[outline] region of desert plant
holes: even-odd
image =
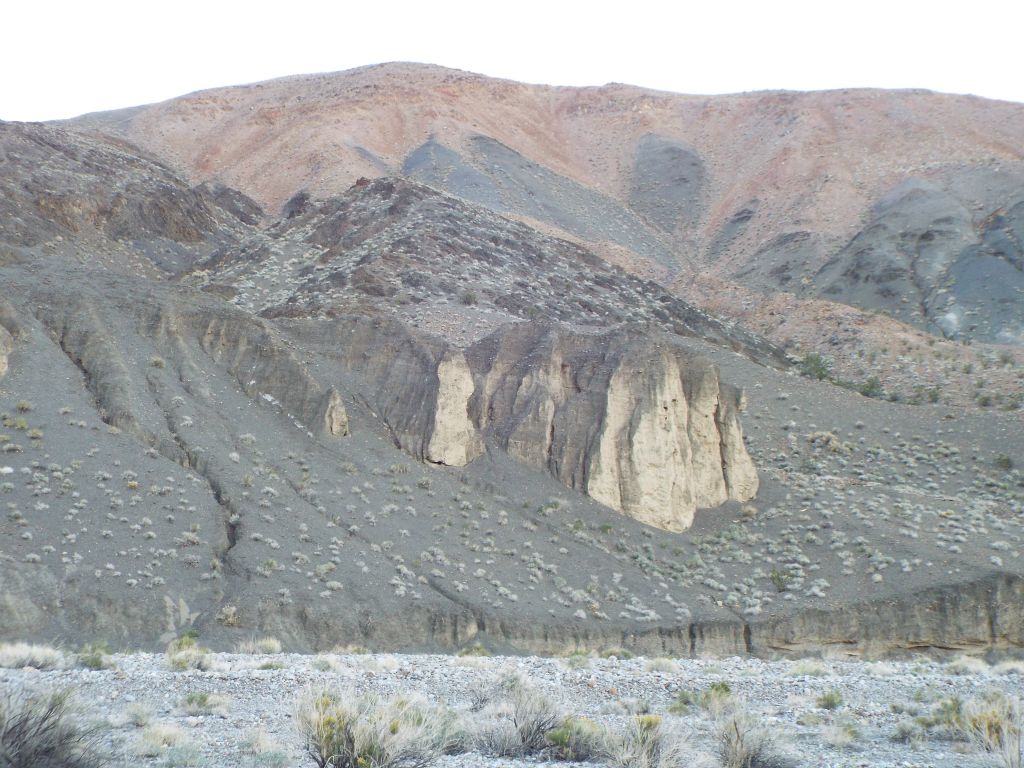
[[[217,621],[226,627],[236,627],[240,625],[241,621],[237,607],[233,605],[222,606],[216,617]]]
[[[491,656],[491,653],[480,642],[473,645],[458,650],[456,655],[460,657],[473,656],[482,657]]]
[[[114,666],[109,647],[103,642],[84,644],[76,657],[79,664],[87,668],[95,670],[105,669]]]
[[[679,766],[696,766],[701,762],[697,756],[691,754],[688,741],[685,734],[678,725],[665,722],[658,715],[641,715],[630,719],[622,731],[605,730],[601,751],[605,763],[614,768],[675,768]]]
[[[680,690],[676,695],[676,699],[668,706],[668,712],[672,714],[685,714],[690,711],[690,707],[698,703],[698,699],[690,691],[684,690]]]
[[[602,729],[593,721],[583,717],[567,717],[560,727],[551,730],[546,733],[546,738],[551,746],[551,752],[556,759],[567,761],[588,761],[602,753],[603,737]]]
[[[614,657],[619,660],[626,660],[634,658],[632,652],[621,648],[609,648],[601,651],[600,656],[605,659]]]
[[[64,655],[58,650],[48,646],[17,642],[0,644],[0,668],[17,668],[30,667],[38,669],[52,669],[62,666],[64,662]]]
[[[7,768],[39,768],[47,766],[66,768],[97,768],[107,763],[98,748],[99,731],[97,726],[85,726],[76,721],[70,705],[71,691],[64,690],[29,698],[10,695],[0,701],[0,766]]]
[[[184,714],[193,716],[197,715],[220,714],[226,713],[228,709],[228,699],[222,695],[203,692],[195,692],[186,695],[179,704],[179,708]]]
[[[194,636],[187,634],[179,638],[171,641],[167,647],[166,654],[169,666],[176,671],[182,671],[191,669],[206,670],[211,669],[212,661],[209,654],[209,650],[198,645]]]
[[[945,665],[945,673],[955,675],[985,675],[990,672],[990,668],[985,660],[977,657],[967,656],[959,656]]]
[[[821,662],[811,659],[796,661],[788,670],[788,674],[794,676],[824,676],[829,672]]]
[[[815,379],[820,380],[828,379],[831,375],[832,367],[832,361],[819,354],[820,353],[811,352],[804,355],[799,365],[800,373],[804,376]]]
[[[733,702],[732,692],[730,686],[724,681],[718,681],[708,686],[699,696],[698,702],[701,707],[711,713],[716,714],[728,709]]]
[[[650,672],[668,673],[669,674],[679,672],[679,667],[671,659],[658,657],[648,660],[645,666],[645,671]]]
[[[719,758],[725,768],[788,768],[792,763],[787,757],[781,754],[778,740],[775,734],[756,719],[753,714],[738,707],[716,723],[715,733],[717,738]]]
[[[529,682],[520,678],[512,678],[502,684],[505,695],[484,709],[485,721],[476,731],[475,740],[479,749],[486,753],[504,757],[535,754],[545,750],[549,744],[547,736],[564,722],[564,715],[553,701]]]
[[[1022,768],[1022,729],[1024,729],[1024,712],[1020,701],[1000,691],[996,691],[980,699],[971,700],[964,706],[963,715],[964,729],[970,740],[987,752],[994,754],[1003,768]]]
[[[875,398],[880,398],[884,396],[884,388],[880,380],[877,376],[873,376],[858,386],[857,391],[863,396]]]
[[[842,698],[841,693],[837,690],[830,690],[820,695],[816,701],[818,708],[829,710],[834,710],[841,706],[842,702]]]
[[[238,643],[234,649],[236,654],[281,654],[282,648],[280,641],[273,637],[264,637],[256,639],[255,638]]]
[[[287,753],[262,730],[256,729],[245,734],[239,745],[241,753],[250,757],[254,766],[260,766],[260,768],[286,768],[288,761]]]
[[[188,738],[184,730],[174,724],[162,723],[152,723],[144,729],[140,737],[136,750],[140,756],[153,757],[160,755],[168,748],[183,746],[188,743]]]
[[[322,692],[307,692],[299,702],[296,713],[296,723],[305,741],[306,752],[318,768],[425,768],[451,747],[454,730],[454,715],[440,707],[434,707],[418,699],[399,697],[383,701],[368,695],[362,696],[349,692],[334,694]]]
[[[152,707],[144,703],[137,702],[129,704],[125,711],[125,718],[127,722],[136,727],[141,728],[150,724],[154,715],[154,711]]]

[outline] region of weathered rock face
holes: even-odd
[[[557,327],[528,323],[507,326],[463,351],[413,334],[400,323],[352,317],[337,320],[320,339],[343,365],[366,379],[366,397],[389,428],[397,444],[421,460],[461,467],[484,453],[485,447],[506,451],[511,458],[549,473],[562,483],[649,525],[677,531],[690,527],[696,509],[752,498],[758,489],[757,473],[745,448],[739,418],[743,400],[740,390],[720,382],[717,369],[666,334],[632,333],[578,334]]]
[[[0,379],[6,374],[9,365],[8,358],[14,347],[15,340],[23,333],[16,318],[14,309],[4,297],[0,296]]]
[[[8,367],[8,357],[13,348],[13,339],[8,331],[0,325],[0,379],[6,374]]]
[[[479,383],[472,407],[474,420],[516,460],[544,469],[568,485],[613,508],[650,525],[677,531],[690,527],[696,508],[716,506],[729,499],[748,500],[757,490],[757,474],[743,445],[738,416],[742,397],[736,389],[721,384],[714,366],[662,336],[637,336],[622,332],[597,335],[575,335],[540,327],[517,327],[500,332],[469,351]]]
[[[349,434],[348,416],[339,391],[316,380],[266,323],[231,308],[164,301],[125,304],[154,353],[149,359],[136,360],[142,352],[122,343],[111,330],[111,325],[102,308],[89,302],[50,304],[39,315],[64,351],[83,373],[106,421],[151,443],[158,443],[167,426],[144,405],[154,394],[140,385],[139,366],[173,368],[189,395],[207,403],[212,401],[204,373],[210,362],[221,367],[236,380],[240,389],[253,400],[278,407],[292,420],[313,434],[340,438]]]
[[[433,462],[455,466],[465,465],[483,453],[484,446],[475,426],[469,417],[468,410],[469,399],[474,394],[474,381],[464,356],[458,350],[449,350],[439,364],[437,370],[438,385],[434,415],[433,428],[427,448],[427,459]]]

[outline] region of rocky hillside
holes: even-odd
[[[216,646],[265,630],[297,650],[351,642],[387,649],[451,649],[478,641],[496,649],[554,651],[569,646],[627,646],[652,652],[795,654],[827,645],[858,654],[921,648],[1012,649],[1021,645],[1022,430],[1007,412],[890,403],[800,375],[780,348],[740,325],[703,310],[586,242],[532,216],[510,216],[405,177],[360,180],[332,194],[288,194],[266,209],[217,180],[183,177],[178,161],[89,128],[0,124],[0,181],[4,186],[0,280],[0,636],[107,640],[118,646],[153,645],[191,629]],[[619,256],[648,236],[628,222],[668,216],[637,187],[628,220],[601,215],[620,235]]]
[[[953,338],[1019,345],[1024,337],[1021,194],[1024,171],[1024,105],[918,91],[847,90],[816,93],[774,92],[711,97],[678,95],[619,85],[590,88],[531,86],[425,65],[389,64],[334,74],[307,76],[192,94],[163,104],[83,117],[72,124],[128,138],[175,167],[194,183],[215,180],[241,190],[275,212],[299,190],[325,198],[347,189],[359,176],[403,175],[591,245],[597,252],[646,275],[691,278],[698,272],[764,292],[788,291],[803,299],[822,298],[880,311],[924,330]]]

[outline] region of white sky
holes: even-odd
[[[158,101],[196,90],[304,73],[341,70],[386,61],[422,61],[528,82],[564,85],[598,85],[614,81],[685,93],[720,93],[767,89],[809,90],[848,87],[917,87],[1024,102],[1024,55],[1020,41],[1024,12],[1023,0],[813,0],[630,0],[611,3],[522,0],[501,4],[484,0],[366,0],[326,2],[235,0],[131,0],[19,0],[6,3],[0,18],[5,34],[0,50],[0,120],[44,120]]]

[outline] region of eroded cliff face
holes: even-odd
[[[519,461],[546,470],[568,486],[649,525],[677,531],[690,527],[696,509],[715,506],[730,499],[747,500],[757,492],[757,476],[743,443],[739,417],[741,398],[739,391],[720,382],[716,367],[666,337],[615,332],[601,335],[572,334],[549,328],[520,326],[503,330],[469,351],[479,382],[473,405],[473,417],[490,438]]]
[[[16,314],[14,308],[4,297],[0,295],[0,378],[4,378],[9,366],[9,356],[15,345],[15,341],[22,333],[20,325],[16,318]]]
[[[8,367],[8,358],[10,353],[13,349],[13,339],[9,332],[4,327],[0,326],[0,379],[6,374]]]
[[[739,416],[743,404],[741,391],[720,381],[717,368],[667,335],[618,331],[601,334],[574,333],[559,327],[528,323],[509,325],[463,351],[417,335],[398,322],[351,317],[337,320],[320,340],[345,367],[367,378],[366,396],[390,430],[396,444],[423,461],[461,467],[483,454],[486,448],[505,451],[514,460],[545,471],[566,485],[616,510],[653,526],[678,532],[691,526],[696,509],[717,506],[727,500],[750,500],[758,489],[757,473],[744,446]]]
[[[456,350],[449,350],[437,367],[437,390],[432,433],[429,440],[426,457],[429,461],[454,466],[463,466],[482,454],[484,450],[483,442],[476,427],[469,417],[468,402],[474,391],[474,381],[463,354]]]
[[[230,308],[170,301],[130,303],[125,314],[132,318],[143,343],[125,344],[101,306],[88,302],[55,303],[39,310],[39,318],[65,353],[80,369],[106,422],[143,439],[146,444],[166,443],[167,426],[161,392],[154,378],[140,372],[159,368],[173,369],[186,393],[207,405],[216,401],[208,386],[207,368],[211,363],[223,369],[252,400],[278,408],[298,426],[317,436],[342,437],[349,434],[348,415],[339,390],[314,378],[290,348],[265,323]],[[161,408],[151,408],[155,400]]]

